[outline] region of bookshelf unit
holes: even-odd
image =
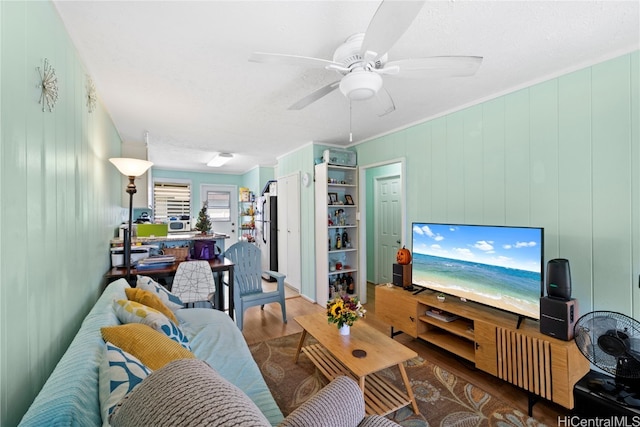
[[[358,179],[358,167],[353,167],[330,165],[326,163],[320,163],[315,166],[315,208],[316,216],[315,220],[316,254],[316,303],[323,305],[334,295],[336,287],[340,287],[340,279],[353,284],[354,293],[358,293],[359,239]],[[343,283],[341,287],[347,287],[348,283]],[[343,242],[346,232],[347,242]],[[341,241],[338,245],[338,235]]]
[[[252,192],[250,201],[240,201],[238,207],[239,221],[238,225],[240,230],[240,235],[238,239],[254,243],[256,238],[255,221],[256,205]]]

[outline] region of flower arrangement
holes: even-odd
[[[357,297],[344,294],[343,296],[338,296],[332,300],[328,301],[326,308],[327,310],[328,322],[337,324],[338,328],[340,328],[345,325],[352,326],[358,318],[364,317],[366,312]]]

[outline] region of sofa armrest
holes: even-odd
[[[365,406],[362,392],[357,383],[346,376],[339,376],[286,417],[279,427],[307,427],[321,425],[336,427],[356,427],[365,418]]]

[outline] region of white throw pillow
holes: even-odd
[[[173,340],[177,342],[187,350],[191,350],[188,339],[180,327],[173,322],[161,312],[155,309],[134,301],[123,299],[116,299],[113,303],[114,310],[118,318],[122,324],[135,323],[139,323],[144,324],[158,331],[163,333]]]
[[[184,307],[183,302],[176,295],[169,292],[166,288],[155,281],[151,278],[146,276],[142,276],[138,275],[137,280],[136,287],[153,292],[154,292],[167,307],[173,311],[175,311]]]

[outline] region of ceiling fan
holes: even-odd
[[[421,78],[454,76],[458,77],[474,75],[480,67],[483,58],[479,56],[442,56],[388,61],[388,52],[409,27],[426,1],[405,1],[385,0],[380,4],[365,33],[357,33],[350,36],[335,51],[332,60],[285,54],[254,52],[248,59],[253,62],[281,64],[320,68],[336,72],[341,75],[339,79],[313,92],[290,106],[289,110],[300,110],[339,88],[342,94],[350,100],[364,100],[376,97],[382,106],[382,116],[395,111],[395,105],[390,95],[383,86],[383,76],[409,78]]]

